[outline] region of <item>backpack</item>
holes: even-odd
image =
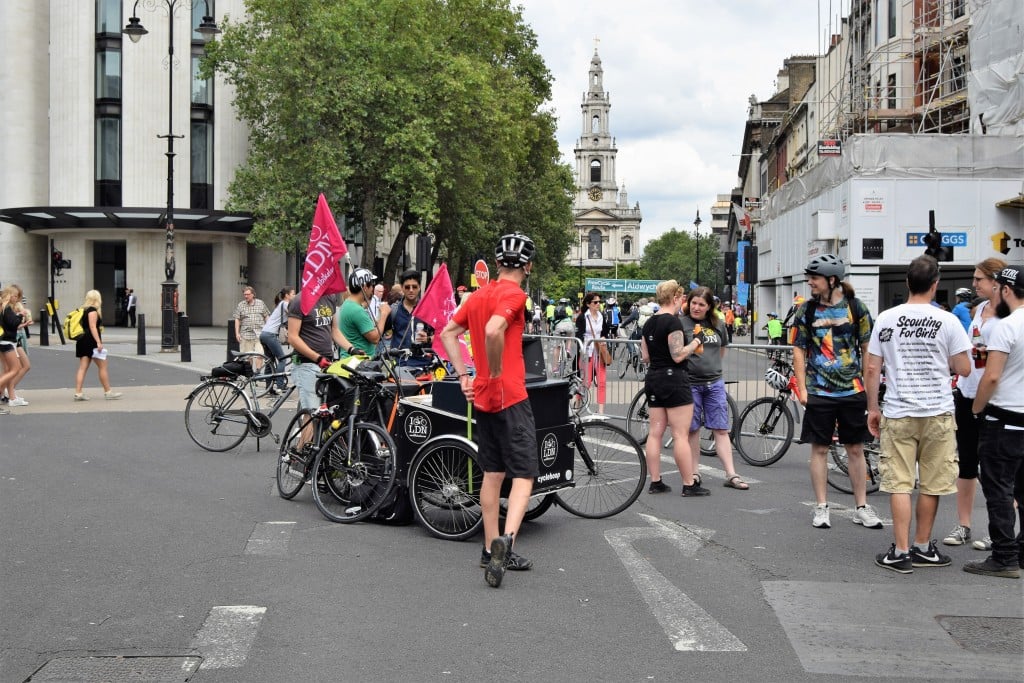
[[[857,297],[853,297],[849,304],[852,318],[852,322],[855,338],[859,338],[859,326],[860,318],[859,309],[863,304]],[[808,299],[805,303],[805,311],[804,324],[808,330],[811,330],[816,314],[816,310],[817,302],[813,299]],[[853,345],[854,350],[859,354],[860,344],[859,342]]]
[[[63,331],[66,338],[73,340],[77,340],[83,337],[85,332],[82,321],[84,310],[83,306],[69,312],[65,318],[63,325]]]
[[[565,305],[560,305],[556,307],[554,315],[554,320],[557,321],[564,319],[568,317],[567,310]]]

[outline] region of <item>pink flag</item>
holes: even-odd
[[[348,252],[347,247],[339,232],[324,195],[320,193],[318,200],[317,207],[314,217],[306,255],[301,287],[301,310],[304,316],[315,307],[321,296],[342,292],[346,289],[344,274],[339,264],[340,259]]]
[[[442,343],[440,333],[452,318],[456,309],[454,293],[446,264],[442,264],[426,289],[421,299],[413,311],[413,316],[435,329],[432,348],[442,359],[449,360]],[[473,367],[473,361],[464,338],[459,339],[463,360],[467,367]]]

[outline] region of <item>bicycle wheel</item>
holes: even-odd
[[[844,493],[852,494],[853,490],[848,473],[848,455],[845,447],[841,444],[834,442],[829,446],[829,455],[827,469],[827,480],[830,486]],[[878,440],[874,439],[863,444],[864,455],[868,466],[866,484],[866,494],[874,493],[879,489],[880,475],[878,468],[879,458],[881,452]]]
[[[483,522],[480,504],[480,491],[483,481],[483,472],[477,458],[476,445],[466,440],[453,437],[440,437],[427,442],[415,456],[410,467],[409,478],[409,493],[416,518],[434,536],[447,540],[464,540],[473,536],[482,528]]]
[[[792,442],[794,429],[794,420],[789,408],[785,405],[783,397],[763,397],[750,403],[740,415],[735,440],[736,449],[747,463],[754,466],[769,466],[783,457]]]
[[[313,470],[313,498],[318,508],[325,517],[335,522],[350,523],[365,519],[374,513],[387,498],[394,484],[396,476],[396,447],[390,435],[381,427],[375,424],[359,422],[351,430],[345,425],[330,437],[317,454]],[[351,451],[348,445],[351,432]]]
[[[633,351],[629,344],[618,344],[620,351],[617,357],[618,366],[617,367],[617,374],[620,379],[623,379],[633,360]]]
[[[575,487],[560,490],[555,494],[558,504],[574,515],[586,518],[602,518],[614,515],[628,508],[639,496],[646,481],[647,471],[645,455],[638,443],[623,429],[603,421],[584,421],[578,424],[575,436],[574,477]]]
[[[555,501],[554,494],[548,494],[541,496],[534,496],[529,499],[526,511],[524,515],[524,521],[531,521],[537,519],[547,511]],[[499,502],[499,513],[502,518],[507,517],[507,498],[501,498]]]
[[[716,455],[716,451],[714,439],[714,434],[712,430],[702,427],[700,431],[699,440],[699,446],[701,454],[705,456],[712,456]],[[734,400],[730,395],[726,394],[728,419],[728,434],[731,441],[735,441],[736,428],[738,424],[737,416],[738,414],[738,409]]]
[[[206,450],[213,452],[223,452],[238,446],[246,437],[249,431],[249,422],[247,413],[251,408],[248,397],[233,382],[212,378],[194,390],[188,400],[185,410],[185,423],[188,434],[195,443]]]
[[[277,466],[276,479],[279,495],[285,499],[293,499],[301,489],[305,480],[309,474],[310,464],[314,460],[317,449],[316,445],[311,442],[307,443],[300,452],[298,445],[303,431],[308,427],[311,433],[313,419],[308,410],[302,409],[292,418],[287,427],[282,438]]]
[[[649,430],[649,416],[647,400],[645,390],[641,389],[633,398],[627,411],[626,431],[640,444],[645,444]]]
[[[589,404],[590,398],[590,393],[583,380],[578,374],[572,374],[569,379],[569,408],[571,413],[578,416],[584,412]]]

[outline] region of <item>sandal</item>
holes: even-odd
[[[722,486],[741,490],[749,490],[749,485],[737,474],[728,477]]]

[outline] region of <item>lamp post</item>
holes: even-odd
[[[699,209],[698,207],[694,222],[696,247],[696,272],[694,282],[698,285],[700,285],[699,278],[700,280],[700,245],[699,241],[700,237],[699,229],[702,222],[699,213]]]
[[[176,9],[182,5],[192,7],[194,3],[186,0],[136,0],[129,22],[122,31],[135,44],[148,33],[137,15],[139,3],[151,10],[162,4],[166,7],[168,15],[168,134],[156,136],[167,140],[167,206],[163,220],[165,231],[165,281],[161,286],[161,351],[175,351],[177,347],[176,338],[176,316],[178,283],[174,280],[176,265],[174,250],[173,185],[174,169],[174,140],[185,136],[173,134],[173,79],[174,57],[174,22]],[[211,15],[208,0],[204,0],[206,12],[196,30],[207,40],[220,32]]]
[[[580,237],[579,266],[579,299],[582,300],[584,290],[583,269],[584,236],[582,229],[581,228]]]

